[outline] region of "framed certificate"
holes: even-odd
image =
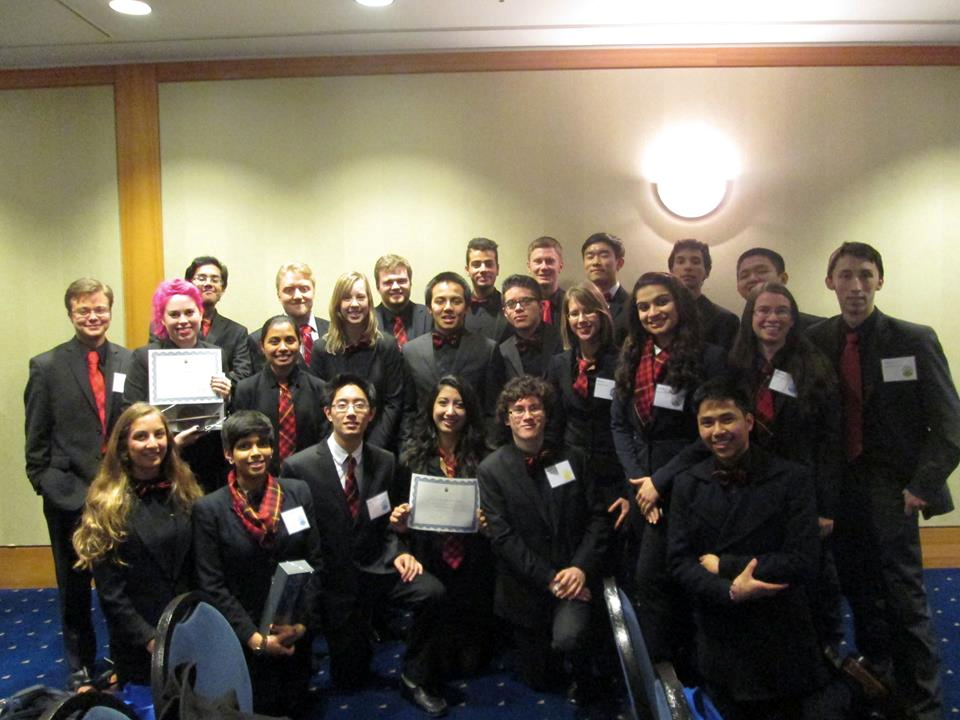
[[[160,408],[171,424],[175,433],[197,425],[206,431],[219,429],[224,418],[224,402],[210,387],[211,377],[222,375],[221,348],[195,348],[191,349],[152,349],[148,351],[149,402]]]
[[[479,497],[478,484],[476,478],[452,478],[422,475],[414,473],[411,479],[410,498],[411,510],[407,525],[412,529],[437,532],[476,533],[478,528],[477,513],[479,506]]]

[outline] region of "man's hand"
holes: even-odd
[[[829,518],[818,517],[819,535],[821,539],[831,535],[834,529],[834,520]]]
[[[902,493],[904,500],[904,512],[906,516],[910,516],[923,509],[929,504],[924,500],[911,493],[908,489],[903,489]]]
[[[423,573],[423,568],[420,562],[410,553],[402,553],[395,558],[394,565],[400,575],[402,582],[406,583],[410,582]]]
[[[700,565],[709,572],[715,575],[719,575],[719,556],[712,554],[707,554],[700,556],[699,561]]]
[[[617,513],[617,517],[615,521],[614,528],[615,530],[620,528],[628,516],[630,511],[630,502],[625,498],[617,498],[607,509],[607,513],[612,514]]]
[[[585,587],[586,577],[583,571],[575,566],[572,566],[558,571],[550,584],[550,590],[558,599],[576,599],[577,597]]]
[[[408,532],[408,527],[407,523],[411,508],[410,503],[402,503],[394,508],[391,513],[389,520],[391,528],[396,532],[402,534]]]
[[[231,390],[231,382],[228,377],[220,375],[211,377],[210,386],[213,392],[225,400],[230,396]]]
[[[652,477],[643,477],[641,478],[633,478],[628,481],[637,488],[636,495],[636,501],[642,513],[646,516],[651,508],[657,505],[660,496],[652,481]]]
[[[654,525],[658,523],[662,516],[662,509],[657,505],[652,505],[644,514],[644,518],[649,524]]]
[[[732,602],[739,602],[771,596],[789,587],[789,584],[767,583],[754,578],[753,574],[758,564],[758,560],[754,557],[734,580],[730,587],[729,596]]]
[[[200,425],[195,425],[174,435],[174,443],[177,448],[182,448],[190,446],[205,434]]]

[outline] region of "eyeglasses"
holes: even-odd
[[[104,306],[98,306],[93,308],[85,307],[76,308],[70,312],[72,315],[79,318],[87,318],[92,315],[96,315],[102,317],[109,316],[111,313],[111,308]]]
[[[216,275],[196,274],[193,278],[194,283],[209,283],[218,285],[222,283],[222,276]]]
[[[346,413],[352,408],[356,413],[361,414],[366,413],[370,407],[368,402],[363,400],[348,401],[346,400],[339,400],[332,404],[332,408],[339,413]]]
[[[763,307],[755,307],[754,311],[754,315],[761,317],[766,317],[772,315],[779,319],[785,319],[791,317],[792,313],[791,309],[787,307],[779,307],[775,308]]]
[[[538,302],[537,298],[529,297],[525,297],[503,302],[506,309],[515,310],[525,308],[533,303]]]
[[[532,406],[515,406],[510,408],[508,412],[512,417],[521,418],[527,414],[531,415],[533,417],[538,417],[544,413],[544,407],[537,405]]]

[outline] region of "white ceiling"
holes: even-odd
[[[393,6],[380,9],[364,8],[350,0],[152,0],[153,14],[143,17],[122,16],[109,9],[106,0],[0,0],[0,68],[232,58],[280,57],[425,51],[585,47],[638,47],[694,45],[923,44],[960,44],[960,0],[811,0],[787,3],[774,0],[678,0],[656,3],[645,0],[396,0]]]

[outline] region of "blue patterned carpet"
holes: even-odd
[[[34,684],[63,687],[68,674],[63,662],[56,610],[56,591],[49,590],[0,590],[0,698]],[[604,718],[608,713],[601,709],[586,715],[559,695],[534,693],[513,679],[512,675],[501,667],[495,667],[483,675],[449,685],[447,696],[451,703],[450,717],[467,720],[493,717],[556,720],[590,717]],[[379,718],[385,720],[422,720],[425,716],[401,698],[397,689],[402,648],[400,643],[386,643],[378,647],[374,662],[375,682],[361,692],[347,695],[330,692],[326,660],[322,663],[314,682],[319,691],[313,718]],[[960,717],[960,570],[926,570],[925,578],[943,659],[945,718]],[[107,655],[107,632],[99,607],[94,607],[94,614],[102,656]]]

